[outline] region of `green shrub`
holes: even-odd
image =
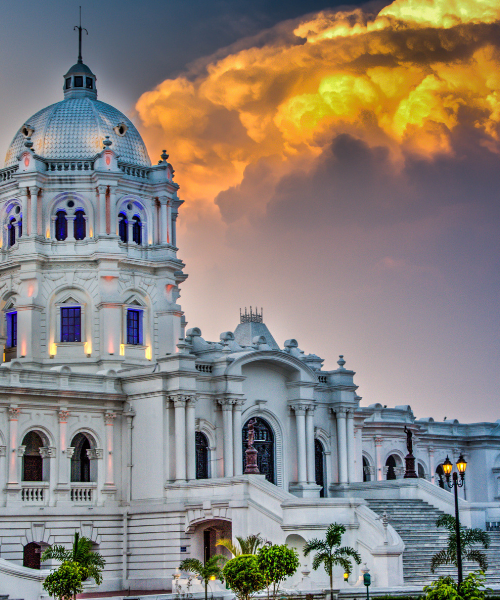
[[[223,569],[224,576],[229,586],[239,600],[247,600],[255,593],[266,587],[266,581],[264,576],[260,569],[255,555],[240,555],[227,562]]]
[[[257,558],[258,566],[263,573],[266,580],[266,587],[273,586],[273,592],[272,597],[275,598],[280,584],[288,577],[292,576],[297,570],[300,564],[297,551],[284,544],[282,545],[265,545],[258,551]]]
[[[82,582],[87,577],[87,571],[77,563],[68,561],[61,564],[59,568],[48,575],[44,582],[43,587],[50,595],[60,600],[71,600],[76,598],[76,594],[83,591]]]
[[[442,577],[432,583],[431,585],[424,587],[425,596],[425,600],[485,600],[487,591],[490,591],[485,586],[485,574],[481,571],[477,571],[469,574],[463,581],[459,590],[456,581],[451,577]]]

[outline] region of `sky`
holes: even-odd
[[[154,163],[166,147],[184,200],[179,221],[178,246],[189,277],[182,287],[180,300],[190,327],[200,327],[204,339],[218,341],[220,332],[236,328],[240,307],[263,306],[265,321],[279,344],[294,337],[303,351],[323,357],[325,369],[334,369],[340,353],[355,372],[362,404],[411,405],[416,416],[490,422],[499,419],[500,189],[500,5],[497,0],[398,0],[365,4],[294,0],[289,2],[196,0],[82,1],[83,23],[90,33],[84,37],[84,60],[97,75],[99,98],[125,112],[140,129]],[[0,27],[0,144],[5,150],[18,127],[35,111],[62,98],[62,75],[77,58],[78,2],[53,0],[44,2],[3,0]]]

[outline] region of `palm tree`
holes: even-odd
[[[221,555],[214,555],[203,564],[200,560],[192,558],[186,559],[182,561],[179,567],[181,570],[190,572],[200,576],[203,581],[205,589],[205,600],[208,598],[208,584],[211,579],[219,579],[223,582],[223,575],[220,563],[227,559]]]
[[[55,545],[50,547],[45,550],[41,557],[41,561],[45,561],[51,559],[63,562],[68,561],[78,563],[85,571],[85,579],[93,578],[98,586],[102,583],[102,576],[101,572],[105,565],[105,561],[101,554],[92,550],[92,543],[87,537],[80,537],[78,532],[75,532],[73,545],[71,549],[67,549],[60,545]]]
[[[361,556],[357,551],[350,547],[341,547],[340,545],[342,536],[346,530],[344,525],[335,523],[330,524],[326,532],[326,538],[322,540],[316,538],[309,541],[305,544],[303,551],[306,557],[311,551],[317,551],[313,559],[312,566],[316,571],[322,564],[330,579],[330,587],[333,600],[333,567],[339,565],[343,567],[344,571],[350,574],[352,570],[351,561],[351,557],[357,564],[361,564]]]
[[[487,557],[484,552],[473,546],[482,545],[485,550],[490,546],[490,536],[485,532],[476,528],[472,529],[460,526],[460,536],[462,555],[464,559],[478,563],[481,570],[486,571],[488,567]],[[431,572],[434,573],[436,568],[441,565],[450,564],[457,566],[457,551],[456,524],[455,517],[448,515],[442,515],[437,519],[436,524],[439,527],[444,527],[449,531],[448,536],[447,547],[434,555],[431,562]]]
[[[225,548],[235,557],[244,554],[256,554],[259,547],[260,547],[266,542],[259,534],[252,534],[245,538],[236,536],[237,544],[233,543],[231,539],[224,538],[220,539],[216,542],[216,546],[221,546]]]

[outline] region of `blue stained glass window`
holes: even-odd
[[[70,308],[61,308],[61,342],[81,342],[81,307],[72,307]]]
[[[133,240],[136,244],[141,245],[142,241],[142,232],[141,219],[137,216],[135,216],[133,220]]]
[[[128,241],[128,225],[127,220],[125,214],[121,213],[119,215],[119,236],[122,242],[127,243]]]
[[[55,236],[58,241],[64,241],[67,237],[67,222],[66,213],[63,211],[59,211],[56,213],[55,228]]]
[[[83,210],[78,210],[75,212],[74,227],[74,236],[76,240],[81,240],[85,239],[86,235],[86,225],[85,214]]]
[[[12,348],[17,347],[17,312],[11,312],[6,314],[7,326],[7,344],[6,344],[8,348]]]
[[[142,310],[128,309],[127,314],[127,344],[132,345],[142,345],[143,341],[142,340]]]
[[[16,239],[16,226],[17,226],[15,218],[11,218],[9,225],[9,233],[8,231],[9,237],[9,247],[15,245]]]
[[[20,238],[22,235],[22,217],[18,222],[18,232]]]

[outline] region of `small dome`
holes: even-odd
[[[105,135],[113,142],[111,147],[119,156],[119,161],[148,168],[151,164],[145,145],[139,133],[131,121],[117,109],[105,103],[89,97],[72,98],[68,97],[62,101],[44,108],[28,119],[17,132],[8,149],[5,162],[6,168],[16,163],[18,154],[22,151],[27,137],[31,137],[34,152],[39,156],[46,159],[58,159],[75,160],[90,159],[102,151]]]
[[[88,66],[79,60],[64,76],[64,99],[41,110],[28,119],[17,132],[8,149],[5,162],[5,168],[14,165],[20,152],[24,149],[27,138],[31,138],[30,146],[37,155],[47,160],[89,160],[102,151],[104,139],[109,135],[110,146],[119,156],[119,161],[142,167],[150,167],[151,163],[144,143],[139,133],[131,121],[116,108],[97,100],[96,77]]]

